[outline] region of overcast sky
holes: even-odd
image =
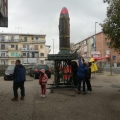
[[[58,29],[59,19],[60,12],[63,7],[65,7],[68,9],[70,18],[70,41],[75,43],[79,42],[85,38],[86,38],[95,33],[95,22],[97,22],[102,23],[103,21],[106,17],[106,10],[107,4],[103,3],[103,0],[8,0],[9,2],[8,6],[9,6],[8,10],[9,18],[9,27],[7,28],[0,28],[0,32],[8,32],[31,33],[42,34],[46,34],[46,45],[50,45],[52,50],[53,46],[53,40],[54,38],[55,53],[58,51],[59,47],[59,33]],[[101,27],[97,24],[96,29],[97,33],[101,31]],[[20,27],[19,29],[17,28]]]

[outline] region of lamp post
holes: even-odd
[[[95,52],[96,50],[96,24],[99,22],[95,22]]]
[[[54,38],[53,40],[53,55],[54,53]]]

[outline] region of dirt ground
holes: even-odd
[[[0,76],[0,120],[73,120],[77,119],[84,120],[107,120],[105,119],[112,120],[120,120],[120,75],[109,76],[106,72],[106,74],[100,74],[95,76],[97,77],[91,80],[92,87],[93,89],[92,94],[87,94],[85,95],[81,94],[77,94],[77,89],[73,88],[69,88],[55,89],[52,94],[48,88],[47,93],[47,94],[45,98],[41,98],[40,95],[40,87],[37,80],[32,79],[34,78],[28,77],[26,82],[25,85],[26,94],[25,101],[21,101],[13,102],[10,100],[13,96],[13,92],[12,87],[13,81],[4,81],[2,76],[1,78]],[[53,79],[53,75],[51,79],[49,79],[48,83],[52,83]]]

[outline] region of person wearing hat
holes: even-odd
[[[40,86],[41,84],[41,97],[43,97],[44,99],[46,92],[46,86],[48,79],[47,74],[46,76],[45,71],[46,70],[42,69],[40,71],[39,82]]]

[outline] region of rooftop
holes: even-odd
[[[92,35],[79,42],[74,45],[76,45],[92,37],[96,35],[94,34],[95,35]],[[102,31],[97,33],[96,34],[97,35],[103,33]]]
[[[2,33],[4,32],[0,33],[0,35],[15,35],[28,36],[47,36],[44,34],[38,34],[26,33]]]

